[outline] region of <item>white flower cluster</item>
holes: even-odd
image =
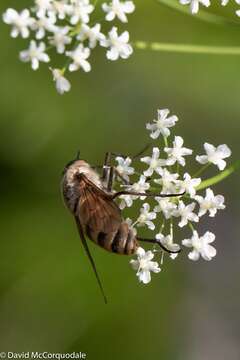
[[[136,167],[143,169],[137,172],[132,165],[132,161],[130,157],[125,158],[117,156],[116,160],[118,173],[130,184],[123,185],[125,190],[139,193],[142,195],[122,195],[120,199],[120,208],[127,212],[129,207],[136,206],[136,210],[140,214],[134,219],[127,219],[136,232],[137,227],[145,227],[152,231],[152,239],[169,251],[172,259],[176,258],[180,249],[180,244],[176,243],[173,234],[176,227],[184,228],[188,224],[191,234],[188,239],[182,239],[181,245],[189,248],[188,259],[195,261],[201,257],[205,260],[211,260],[216,254],[216,250],[211,244],[215,239],[215,235],[208,231],[200,236],[194,227],[206,213],[213,218],[218,211],[225,208],[223,195],[215,195],[212,189],[207,186],[203,186],[203,181],[199,175],[205,172],[210,165],[215,165],[221,172],[226,166],[226,160],[232,153],[226,144],[215,147],[208,143],[204,143],[205,154],[195,156],[196,163],[203,165],[193,175],[181,170],[185,167],[187,157],[193,156],[193,150],[185,147],[183,138],[176,135],[170,143],[170,130],[179,119],[175,116],[169,116],[169,109],[158,110],[157,119],[145,126],[150,132],[150,137],[160,143],[155,145],[150,156],[142,157]],[[150,272],[160,272],[159,264],[152,261],[155,252],[163,252],[154,246],[153,251],[146,252],[140,247],[137,253],[137,260],[131,260],[132,267],[137,270],[137,275],[142,283],[148,283],[151,279]],[[143,195],[149,193],[171,195],[167,197],[158,196],[148,197]],[[199,194],[197,189],[205,189],[205,193]]]
[[[127,30],[120,34],[116,25],[107,31],[107,35],[103,34],[101,30],[102,25],[98,22],[90,21],[90,15],[94,14],[95,6],[88,0],[35,0],[33,8],[20,11],[10,8],[3,14],[3,21],[12,27],[11,34],[13,38],[20,36],[25,39],[31,37],[30,43],[28,49],[20,52],[20,59],[24,62],[30,62],[33,70],[38,70],[40,62],[50,63],[51,59],[49,53],[52,48],[59,54],[65,56],[65,64],[61,67],[51,68],[57,91],[61,94],[70,90],[71,86],[69,81],[63,76],[67,69],[71,72],[81,69],[85,72],[89,72],[91,69],[89,58],[93,49],[98,45],[107,49],[106,54],[107,59],[114,61],[120,58],[126,59],[131,55],[133,51],[132,47],[129,43],[129,34]],[[127,23],[127,15],[133,12],[135,8],[134,3],[130,1],[112,0],[111,2],[102,4],[102,10],[104,14],[105,23],[110,22],[116,19],[123,23]]]
[[[200,4],[206,7],[209,7],[211,4],[210,0],[179,0],[181,5],[188,5],[190,6],[190,10],[192,14],[194,14],[198,13]],[[226,6],[229,2],[229,0],[220,0],[220,4],[223,6]],[[236,13],[239,17],[240,15],[240,10],[237,10]],[[240,0],[235,0],[235,1],[239,6],[240,4]]]

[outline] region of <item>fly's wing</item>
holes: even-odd
[[[89,250],[87,242],[85,238],[83,229],[87,226],[91,230],[95,232],[101,232],[108,233],[117,230],[121,221],[121,215],[120,211],[118,207],[114,202],[109,195],[99,188],[94,184],[86,177],[82,174],[82,178],[79,184],[80,188],[79,191],[80,195],[77,206],[75,212],[75,219],[78,227],[79,233],[81,240],[94,272],[98,283],[102,293],[105,303],[107,303],[106,297],[99,277],[96,268],[94,261]]]
[[[120,210],[114,202],[111,197],[86,178],[82,178],[84,179],[80,182],[80,197],[76,214],[79,218],[82,224],[86,225],[91,230],[95,232],[111,233],[117,231],[122,220]]]

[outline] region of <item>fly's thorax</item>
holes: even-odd
[[[100,179],[99,174],[93,169],[91,167],[88,163],[82,160],[77,160],[66,169],[65,175],[65,179],[68,186],[73,186],[79,183],[79,179],[78,175],[83,174],[92,182],[97,186],[101,188],[102,187],[102,183]]]
[[[83,174],[93,183],[98,187],[102,189],[102,183],[100,178],[97,172],[92,169],[90,165],[86,162],[82,160],[77,160],[74,162],[65,168],[65,169],[62,181],[62,189],[65,202],[68,208],[73,212],[75,208],[76,203],[81,195],[80,191],[80,187],[79,185],[80,179],[79,175]]]

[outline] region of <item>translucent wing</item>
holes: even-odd
[[[109,195],[99,188],[88,179],[84,176],[82,181],[80,183],[80,197],[76,214],[79,218],[82,224],[83,224],[93,231],[99,233],[97,232],[109,233],[117,231],[122,220],[120,210]]]
[[[86,176],[82,175],[79,185],[79,192],[80,196],[75,211],[75,218],[78,228],[81,240],[94,272],[106,304],[107,300],[93,259],[90,253],[84,234],[84,229],[88,228],[90,231],[98,233],[102,232],[107,233],[117,231],[122,220],[120,210],[109,195],[90,181]]]

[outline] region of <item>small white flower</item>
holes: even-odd
[[[210,6],[210,0],[180,0],[180,3],[184,5],[190,5],[190,9],[192,14],[194,14],[198,13],[199,9],[199,4],[201,4],[207,7]]]
[[[133,196],[129,195],[123,195],[125,196],[120,196],[121,201],[120,202],[119,206],[122,211],[125,207],[131,207],[133,203]]]
[[[72,10],[71,5],[68,4],[68,0],[54,0],[56,1],[51,0],[52,2],[50,9],[48,11],[48,15],[51,16],[56,16],[61,20],[65,19],[66,15],[68,15]]]
[[[220,195],[214,195],[213,191],[209,188],[207,189],[206,190],[206,194],[205,198],[201,196],[197,195],[195,197],[196,200],[199,204],[200,208],[198,216],[203,216],[208,211],[209,211],[209,215],[210,217],[214,217],[219,209],[225,209],[224,200],[224,196]]]
[[[153,148],[152,157],[145,157],[141,158],[141,161],[149,165],[149,169],[143,172],[146,177],[148,177],[152,175],[154,171],[159,175],[162,169],[162,166],[166,165],[166,160],[162,159],[159,159],[160,152],[159,148],[155,147]]]
[[[146,182],[146,177],[143,175],[141,175],[139,181],[130,186],[127,186],[127,190],[139,193],[143,193],[150,188],[150,184]],[[121,199],[120,205],[120,209],[124,209],[127,205],[127,207],[131,207],[133,203],[133,200],[135,200],[139,198],[139,196],[131,195],[125,195],[120,197]],[[140,196],[140,199],[143,200],[147,197],[144,196]]]
[[[161,167],[158,172],[161,177],[160,179],[155,179],[154,182],[161,185],[162,187],[161,193],[164,194],[172,194],[176,193],[176,186],[178,183],[178,178],[179,174],[175,173],[170,173],[166,168],[162,169]]]
[[[49,17],[45,15],[42,15],[42,16],[35,20],[34,25],[33,23],[32,28],[35,32],[36,30],[36,39],[38,39],[39,40],[44,38],[46,34],[46,31],[51,32],[57,31],[56,30],[56,25],[55,27],[56,19],[55,17]]]
[[[226,160],[222,160],[231,156],[231,151],[227,145],[226,144],[218,145],[220,146],[216,147],[213,145],[208,143],[204,143],[204,148],[206,152],[206,155],[196,156],[196,161],[202,164],[206,164],[209,162],[214,164],[218,166],[219,170],[223,170],[226,166]]]
[[[209,261],[214,257],[216,256],[216,250],[212,245],[208,245],[211,243],[215,240],[215,236],[212,232],[207,232],[201,237],[200,238],[197,232],[198,231],[194,231],[191,239],[184,239],[182,242],[183,245],[187,247],[192,247],[193,249],[188,255],[189,259],[194,260],[192,261],[197,261],[201,255],[203,259]]]
[[[81,44],[79,44],[75,50],[69,51],[66,52],[66,55],[70,57],[73,61],[69,66],[69,71],[72,72],[77,70],[80,68],[82,68],[85,72],[89,72],[91,70],[91,66],[89,62],[86,60],[90,55],[90,49],[88,48],[83,48],[85,47]]]
[[[183,147],[183,142],[184,144],[183,138],[179,136],[175,136],[175,138],[173,144],[173,148],[171,148],[165,147],[164,150],[168,155],[167,165],[172,165],[176,163],[177,161],[181,166],[185,166],[185,161],[184,156],[187,156],[192,154],[192,150],[187,148]]]
[[[179,182],[180,187],[182,191],[184,191],[190,195],[190,197],[194,197],[196,193],[196,188],[200,185],[201,181],[201,178],[191,178],[191,176],[187,173],[185,173],[183,177],[184,180],[180,181]]]
[[[126,14],[128,14],[134,12],[135,8],[135,6],[132,1],[128,1],[112,0],[111,4],[103,3],[102,6],[103,11],[107,13],[106,15],[106,19],[107,21],[111,21],[114,20],[115,17],[118,17],[120,21],[121,21],[125,23],[127,22],[127,18]]]
[[[139,279],[139,281],[144,283],[145,284],[149,283],[151,280],[151,272],[158,273],[161,271],[157,262],[151,260],[155,257],[154,256],[153,252],[149,251],[145,252],[146,251],[142,248],[140,246],[137,250],[136,254],[137,256],[137,260],[131,260],[130,263],[135,271],[136,269],[137,271],[137,275]]]
[[[118,163],[118,165],[116,167],[117,172],[126,180],[129,181],[129,175],[135,174],[134,173],[134,168],[130,166],[132,161],[129,157],[125,158],[119,156],[115,159]]]
[[[173,211],[177,208],[177,205],[169,199],[167,198],[163,198],[157,197],[156,200],[158,203],[158,205],[154,207],[154,212],[162,212],[164,216],[166,219],[170,219],[173,215]]]
[[[94,10],[94,6],[89,3],[89,0],[71,0],[71,6],[69,10],[70,19],[70,23],[73,25],[75,25],[80,21],[83,23],[88,23],[89,21],[89,14]]]
[[[6,10],[6,11],[3,15],[3,20],[6,24],[11,25],[12,25],[11,36],[11,37],[16,38],[19,34],[24,38],[28,38],[30,33],[29,27],[30,29],[34,22],[34,19],[30,17],[30,13],[28,9],[24,9],[19,13],[14,9],[10,8]]]
[[[170,257],[172,260],[176,259],[179,254],[180,253],[172,253],[171,252]]]
[[[110,50],[107,51],[107,58],[110,60],[114,61],[118,59],[119,57],[123,59],[127,59],[132,53],[133,51],[132,46],[128,43],[129,39],[129,34],[126,30],[120,35],[118,37],[117,28],[113,27],[111,31],[108,33],[109,37],[100,41],[100,45],[104,47],[110,47]]]
[[[53,35],[50,39],[49,43],[54,46],[56,47],[57,51],[59,54],[63,54],[65,50],[65,46],[71,43],[72,39],[70,36],[68,36],[70,28],[67,26],[63,27],[57,27],[55,30]]]
[[[59,69],[49,69],[52,71],[53,77],[54,80],[56,84],[56,88],[59,94],[63,94],[66,92],[70,91],[71,87],[71,85],[69,81],[63,76],[63,72]]]
[[[199,220],[198,216],[194,213],[193,212],[194,209],[196,204],[194,203],[187,205],[184,204],[183,201],[179,201],[178,207],[177,209],[173,211],[173,216],[177,217],[181,217],[181,220],[178,225],[180,226],[178,227],[184,227],[186,224],[187,226],[188,221],[192,222],[190,221],[198,222]]]
[[[146,193],[144,192],[150,188],[150,184],[146,182],[146,177],[143,175],[141,175],[139,181],[135,183],[131,186],[131,190],[135,192],[142,193]],[[143,200],[147,197],[144,196],[140,196],[140,199]],[[138,198],[138,196],[135,197]]]
[[[151,131],[150,137],[154,139],[158,138],[161,133],[164,137],[168,137],[170,134],[169,128],[173,127],[178,120],[177,116],[173,115],[173,116],[168,117],[170,111],[167,109],[161,109],[163,110],[158,110],[158,118],[157,120],[153,120],[153,124],[149,123],[146,124],[146,128]]]
[[[221,5],[224,6],[228,4],[229,0],[221,0]],[[236,3],[240,5],[240,0],[235,0]]]
[[[33,70],[37,70],[39,67],[39,62],[44,62],[46,63],[50,61],[50,59],[47,53],[45,53],[45,49],[46,49],[45,43],[41,42],[38,46],[37,43],[33,40],[32,40],[28,49],[20,52],[20,60],[24,62],[31,62],[32,68]]]
[[[180,246],[178,244],[174,243],[173,244],[173,239],[171,235],[164,236],[162,233],[158,233],[156,236],[156,239],[168,250],[174,253],[180,251]]]
[[[83,41],[87,39],[89,40],[89,46],[91,49],[96,47],[98,41],[101,41],[105,39],[105,35],[100,32],[101,26],[100,24],[97,24],[93,27],[89,27],[88,25],[84,24],[82,24],[80,33],[78,34],[77,39],[81,41]]]
[[[138,226],[142,226],[147,225],[147,226],[150,230],[154,230],[155,228],[154,222],[150,221],[156,218],[156,213],[154,212],[150,212],[150,207],[148,203],[144,203],[141,209],[140,210],[140,214],[137,220],[137,224]]]
[[[52,6],[52,0],[35,0],[36,12],[37,16],[40,17],[45,16],[48,10],[50,10]]]

